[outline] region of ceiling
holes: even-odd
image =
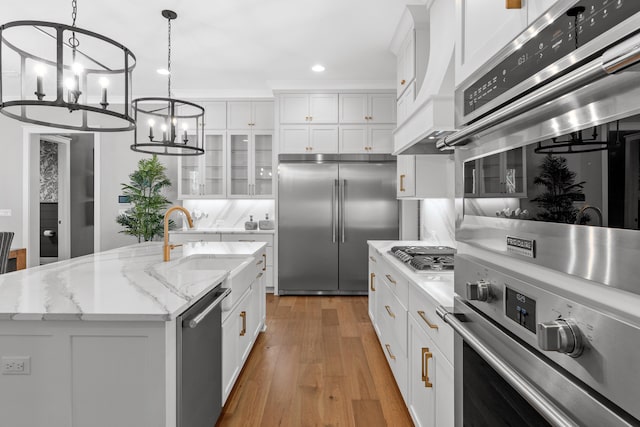
[[[269,96],[272,89],[317,88],[395,88],[395,58],[389,50],[389,44],[406,4],[404,0],[277,0],[78,0],[77,26],[112,38],[128,47],[137,56],[137,67],[134,74],[134,96],[165,95],[167,78],[156,73],[157,68],[166,68],[167,54],[167,20],[160,15],[163,8],[177,11],[178,19],[172,22],[172,89],[176,96],[195,97]],[[71,0],[26,0],[12,3],[2,9],[2,23],[17,20],[41,20],[71,24]],[[319,62],[327,68],[324,73],[314,73],[310,67]]]

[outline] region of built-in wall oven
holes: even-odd
[[[455,331],[456,426],[486,426],[537,425],[617,426],[640,425],[640,247],[639,215],[640,205],[640,36],[640,2],[627,0],[558,1],[537,21],[456,90],[457,126],[461,130],[437,142],[441,149],[456,148],[456,231],[457,247],[454,308],[439,307],[439,314]]]

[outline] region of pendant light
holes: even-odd
[[[37,125],[82,131],[101,132],[134,130],[135,122],[131,115],[132,72],[136,62],[134,54],[123,45],[100,34],[76,27],[77,11],[77,0],[72,0],[72,25],[40,21],[13,21],[0,26],[0,113],[20,121]]]
[[[167,67],[168,89],[167,97],[149,97],[136,99],[132,101],[136,128],[134,135],[134,144],[130,147],[134,151],[150,154],[178,156],[194,156],[204,154],[204,108],[194,103],[172,98],[171,93],[171,21],[177,19],[177,14],[170,10],[162,10],[162,16],[168,20],[168,63]]]

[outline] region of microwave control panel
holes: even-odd
[[[622,22],[631,16],[640,11],[640,0],[584,0],[576,4],[523,44],[487,73],[464,89],[464,116],[468,115],[534,75]]]

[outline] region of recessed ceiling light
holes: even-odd
[[[166,69],[157,69],[157,73],[163,75],[169,75],[170,73],[170,71]]]
[[[325,71],[325,67],[323,65],[317,64],[312,67],[312,71],[317,72],[321,72]]]

